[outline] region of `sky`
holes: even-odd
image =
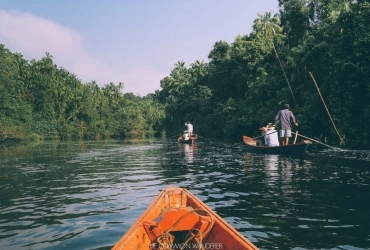
[[[257,14],[267,12],[278,13],[278,0],[54,0],[0,0],[0,42],[13,53],[21,53],[26,60],[40,60],[47,52],[53,56],[53,61],[59,68],[63,68],[77,76],[84,83],[95,81],[101,87],[112,82],[117,85],[121,81],[124,85],[123,93],[131,92],[136,95],[144,96],[160,89],[160,80],[169,75],[178,61],[184,61],[186,67],[197,60],[208,62],[208,55],[217,41],[224,41],[231,44],[237,36],[251,34],[253,21],[257,18]]]

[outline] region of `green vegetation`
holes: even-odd
[[[0,140],[32,140],[55,139],[59,140],[78,139],[95,139],[99,140],[111,138],[123,138],[132,137],[141,138],[155,135],[155,129],[160,128],[161,122],[164,116],[164,107],[156,101],[150,95],[143,98],[130,94],[122,94],[123,83],[116,85],[110,83],[101,88],[94,81],[84,84],[73,74],[64,69],[60,69],[52,62],[52,56],[48,54],[39,61],[32,60],[28,62],[18,53],[14,54],[0,44]]]
[[[311,137],[327,136],[340,141],[310,74],[314,76],[326,105],[341,136],[352,141],[370,139],[368,131],[369,125],[365,122],[370,120],[370,106],[367,101],[370,97],[370,26],[368,21],[370,17],[370,5],[368,1],[330,0],[279,0],[280,14],[273,16],[269,13],[259,14],[252,25],[253,29],[249,35],[237,36],[232,44],[221,41],[216,42],[209,54],[209,63],[195,62],[187,69],[182,62],[177,63],[169,76],[161,81],[162,90],[158,93],[158,100],[166,106],[166,118],[164,124],[166,130],[181,127],[185,120],[192,120],[196,132],[204,136],[219,136],[240,139],[243,134],[256,135],[259,128],[270,122],[274,123],[274,117],[284,103],[289,103],[300,125],[298,129],[301,133]]]
[[[273,16],[269,13],[259,14],[252,26],[251,34],[236,37],[232,44],[218,40],[208,55],[209,62],[200,61],[192,62],[188,69],[183,61],[177,62],[168,76],[161,80],[161,90],[144,97],[121,93],[123,85],[110,83],[101,88],[93,81],[85,84],[81,83],[77,76],[57,67],[48,53],[39,61],[27,61],[18,53],[12,53],[0,44],[0,140],[83,139],[96,139],[161,136],[177,134],[184,129],[184,121],[191,120],[195,127],[195,132],[203,136],[241,139],[242,134],[257,135],[259,127],[274,121],[274,117],[284,103],[289,103],[300,125],[300,133],[313,137],[327,136],[338,139],[332,124],[311,76],[315,78],[327,107],[340,134],[350,140],[370,140],[369,132],[370,106],[367,102],[370,98],[370,26],[368,21],[370,17],[370,5],[368,1],[332,0],[279,0],[280,14]]]

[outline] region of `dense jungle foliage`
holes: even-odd
[[[0,140],[20,140],[29,139],[33,140],[46,139],[66,140],[71,139],[98,139],[117,138],[154,136],[154,132],[165,116],[163,107],[150,96],[142,98],[129,93],[122,94],[123,83],[116,85],[110,83],[101,88],[94,81],[84,84],[73,74],[53,64],[52,56],[48,54],[39,61],[32,60],[28,62],[18,53],[12,53],[2,45],[0,47]]]
[[[298,121],[300,134],[316,138],[327,137],[338,141],[345,138],[352,141],[370,139],[369,130],[370,106],[367,101],[370,97],[370,13],[370,1],[330,0],[279,0],[280,14],[273,16],[269,13],[259,14],[253,24],[253,29],[250,34],[237,36],[232,44],[221,41],[216,42],[209,54],[209,63],[197,61],[186,68],[181,60],[176,64],[170,75],[161,81],[162,90],[157,92],[158,100],[166,105],[166,117],[163,123],[167,130],[181,127],[186,120],[193,121],[195,133],[212,137],[223,136],[239,139],[243,134],[257,135],[260,127],[274,121],[275,116],[285,103],[289,103]]]
[[[184,123],[189,120],[194,124],[194,132],[205,137],[216,137],[240,139],[243,134],[257,135],[260,127],[274,121],[275,116],[285,103],[289,103],[298,121],[300,134],[318,138],[325,136],[337,140],[345,138],[350,141],[369,140],[370,106],[367,102],[370,98],[370,4],[368,0],[279,0],[280,12],[274,16],[270,13],[259,14],[252,25],[252,33],[245,35],[238,35],[232,44],[222,41],[216,42],[209,54],[209,62],[195,61],[187,68],[181,58],[167,77],[161,80],[161,89],[144,97],[136,96],[131,93],[122,94],[123,84],[110,83],[101,88],[94,82],[84,83],[75,75],[62,68],[57,68],[48,52],[42,60],[28,62],[18,53],[11,53],[4,45],[0,45],[0,140],[44,139],[98,139],[136,137],[145,137],[157,135],[176,135],[185,128]]]

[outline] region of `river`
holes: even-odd
[[[177,144],[174,140],[153,140],[135,141],[104,141],[50,142],[39,144],[7,147],[3,145],[0,152],[0,249],[6,250],[11,249],[110,249],[144,211],[159,191],[171,185],[186,188],[197,196],[258,247],[262,249],[370,249],[370,150],[335,150],[314,144],[304,156],[296,157],[248,153],[242,143],[202,140],[194,145]]]

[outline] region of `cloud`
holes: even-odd
[[[1,41],[4,41],[6,47],[15,52],[19,52],[32,59],[40,58],[45,55],[45,52],[49,52],[57,60],[66,63],[77,63],[77,57],[87,57],[86,53],[83,48],[83,38],[76,32],[64,27],[44,18],[36,17],[30,14],[17,12],[7,12],[0,10],[0,35]]]
[[[82,35],[71,29],[44,18],[25,13],[0,10],[0,42],[13,53],[19,52],[28,60],[34,59],[38,60],[45,56],[45,52],[49,52],[53,57],[54,63],[60,68],[62,67],[74,74],[84,82],[95,80],[101,87],[110,82],[116,83],[123,82],[125,87],[123,92],[131,92],[135,94],[145,95],[148,93],[152,93],[159,88],[159,80],[163,78],[164,74],[159,73],[147,65],[141,65],[127,66],[122,63],[108,62],[90,55]],[[158,83],[156,89],[153,85],[153,82]]]

